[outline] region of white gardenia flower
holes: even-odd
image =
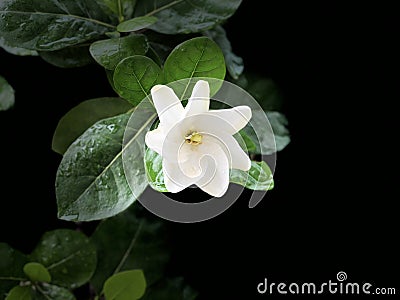
[[[208,82],[200,80],[196,84],[185,108],[172,89],[163,85],[155,85],[151,91],[153,102],[159,117],[160,123],[158,128],[147,133],[145,139],[147,146],[162,156],[162,162],[165,184],[168,191],[176,193],[194,184],[210,195],[221,198],[226,192],[229,185],[229,173],[231,168],[247,171],[251,168],[251,162],[248,156],[239,145],[233,135],[242,129],[249,121],[252,115],[251,109],[247,106],[239,106],[229,109],[209,110],[210,98],[210,91]]]

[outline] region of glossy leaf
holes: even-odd
[[[30,50],[22,48],[17,47],[13,47],[7,44],[3,37],[0,37],[0,48],[2,48],[7,52],[14,55],[23,56],[38,56],[38,55],[37,51]]]
[[[158,22],[150,27],[152,29],[158,32],[169,34],[177,34],[203,31],[212,27],[224,21],[234,14],[241,2],[241,0],[232,0],[228,1],[214,0],[198,0],[194,2],[189,0],[156,0],[152,1],[144,0],[138,0],[135,12],[135,16],[154,16],[158,18]]]
[[[131,270],[118,273],[114,275],[107,279],[104,285],[104,294],[107,300],[133,300],[140,299],[144,295],[146,288],[146,281],[142,270]]]
[[[10,290],[6,298],[4,299],[9,300],[31,300],[32,298],[32,288],[29,286],[16,286]]]
[[[148,27],[157,22],[157,18],[152,16],[141,16],[143,17],[138,17],[131,19],[119,24],[116,29],[120,32],[132,32],[140,30]]]
[[[119,22],[123,22],[125,19],[129,19],[131,18],[136,4],[136,0],[96,0],[105,13],[114,19]]]
[[[69,288],[76,288],[88,282],[94,272],[96,265],[96,249],[85,235],[76,231],[64,229],[60,229],[45,233],[31,255],[31,259],[44,265],[52,276],[52,283]]]
[[[161,69],[154,61],[147,57],[138,55],[129,57],[121,61],[117,66],[114,73],[114,86],[120,96],[129,101],[132,105],[136,105],[149,95],[151,88],[155,85],[163,82],[163,78]]]
[[[266,162],[263,161],[259,162],[252,161],[250,170],[246,172],[241,170],[233,169],[231,171],[230,178],[230,182],[238,184],[252,190],[256,190],[267,191],[272,189],[274,185],[272,172]]]
[[[15,250],[8,245],[4,243],[0,243],[0,299],[4,299],[7,292],[13,287],[19,284],[19,282],[26,279],[26,275],[24,274],[23,269],[24,265],[28,262],[28,258],[23,254]]]
[[[96,123],[87,130],[69,147],[62,160],[57,173],[56,184],[56,192],[59,218],[66,220],[81,221],[88,221],[106,218],[117,214],[129,207],[136,199],[126,181],[122,161],[122,143],[126,125],[130,116],[125,114],[102,120]],[[142,161],[134,171],[136,175],[132,184],[135,188],[135,195],[140,195],[146,187],[144,167]],[[144,123],[141,127],[131,129],[132,135],[128,144],[134,146],[138,142],[142,143],[146,127]]]
[[[215,41],[221,49],[224,55],[225,59],[226,66],[229,73],[232,78],[237,79],[243,73],[244,67],[242,58],[233,53],[231,44],[226,34],[226,32],[222,26],[216,26],[216,27],[206,32],[206,35]]]
[[[137,217],[136,207],[133,206],[125,212],[115,217],[103,221],[97,228],[91,239],[96,246],[99,258],[97,268],[91,283],[99,293],[100,292],[106,279],[114,274],[125,270],[138,269],[142,269],[146,278],[147,283],[149,286],[162,277],[165,266],[169,258],[169,254],[165,246],[165,234],[163,224],[158,221],[151,222]],[[110,243],[110,237],[112,237],[112,243]]]
[[[130,36],[99,41],[93,43],[90,47],[90,52],[93,57],[100,65],[109,70],[114,70],[118,63],[124,59],[130,56],[139,55],[145,55],[148,49],[148,44],[145,35],[130,35]]]
[[[106,32],[115,30],[115,26],[109,23],[109,16],[103,12],[96,1],[76,0],[59,1],[47,0],[5,0],[0,2],[0,32],[7,44],[13,47],[18,47],[40,51],[52,51],[57,50],[101,37]]]
[[[62,68],[71,68],[82,67],[88,65],[94,61],[90,55],[88,46],[84,46],[78,45],[79,46],[74,46],[55,51],[43,51],[39,52],[39,54],[43,60],[55,66]]]
[[[197,298],[198,293],[189,286],[185,285],[183,278],[178,278],[170,279],[164,278],[151,287],[150,286],[141,300],[193,300]]]
[[[172,82],[182,79],[198,77],[204,77],[205,81],[208,78],[224,79],[226,72],[226,68],[223,53],[216,43],[207,37],[197,37],[184,42],[177,46],[171,53],[166,60],[164,68],[165,77],[167,82]],[[195,81],[190,79],[187,86],[182,86],[182,90],[175,88],[177,94],[182,100],[190,96],[187,92],[191,91],[190,85],[194,85]],[[211,94],[215,94],[222,84],[223,82],[209,81],[210,84]]]
[[[58,124],[53,137],[52,148],[54,151],[63,155],[70,145],[86,130],[98,121],[103,119],[123,113],[127,111],[133,107],[124,100],[120,98],[97,98],[82,102],[78,105],[70,110],[67,114],[62,117]]]
[[[5,110],[7,110],[13,106],[15,100],[14,91],[10,84],[2,77],[0,75],[0,111]]]
[[[33,296],[33,300],[75,300],[75,296],[68,289],[58,286],[45,283],[41,285],[36,287],[36,291]]]
[[[155,190],[161,192],[168,192],[165,185],[164,180],[164,175],[162,169],[162,158],[158,153],[154,151],[149,148],[147,148],[145,154],[145,165],[147,177],[150,186]]]
[[[42,264],[34,262],[31,262],[26,264],[23,268],[23,270],[26,275],[31,281],[38,282],[44,282],[48,283],[51,282],[51,276],[48,270]]]

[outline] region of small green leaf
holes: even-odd
[[[31,259],[44,265],[51,275],[52,283],[69,288],[76,288],[88,282],[94,272],[96,265],[96,249],[85,235],[76,231],[63,229],[48,232],[44,234],[41,240],[31,255]]]
[[[233,53],[231,44],[226,34],[226,32],[222,26],[217,26],[210,30],[205,32],[206,35],[212,39],[218,44],[222,51],[224,55],[227,69],[229,73],[232,78],[237,79],[243,73],[244,67],[242,58]]]
[[[24,273],[28,276],[31,281],[38,282],[43,282],[50,283],[51,281],[51,276],[48,270],[42,264],[34,262],[31,262],[26,264],[23,268]]]
[[[43,284],[36,286],[36,292],[34,295],[33,300],[75,300],[75,296],[67,289],[59,286],[47,284],[48,283],[43,283]]]
[[[224,21],[234,14],[234,13],[241,3],[241,0],[231,0],[227,1],[215,0],[198,0],[194,2],[189,0],[155,0],[151,1],[145,0],[138,0],[135,12],[135,16],[155,16],[160,20],[150,28],[156,31],[168,34],[177,34],[195,32],[206,30]]]
[[[189,96],[187,93],[193,89],[189,87],[195,84],[195,80],[191,80],[192,78],[199,77],[204,77],[205,81],[208,78],[214,78],[222,80],[225,78],[226,68],[223,53],[216,43],[207,37],[197,37],[184,42],[177,46],[171,53],[166,60],[164,68],[165,77],[167,82],[172,82],[183,79],[189,79],[187,84],[180,90],[176,91],[177,95],[183,100]],[[222,84],[222,81],[215,81],[211,80],[210,83],[211,94],[215,94]]]
[[[239,133],[241,138],[238,138],[237,140],[243,149],[247,152],[251,153],[256,152],[257,148],[256,149],[256,145],[254,142],[245,132],[246,131],[241,130]],[[244,143],[244,145],[241,144]]]
[[[156,17],[148,16],[144,16],[140,17],[137,17],[126,21],[121,23],[117,26],[117,30],[120,32],[132,32],[140,30],[148,27],[157,22],[158,19]]]
[[[40,57],[48,63],[61,68],[73,68],[82,67],[87,65],[93,62],[93,60],[89,52],[89,47],[87,46],[77,45],[79,46],[74,46],[55,51],[43,51],[39,52]]]
[[[7,110],[13,106],[15,100],[14,91],[10,84],[1,76],[0,77],[0,111]]]
[[[132,106],[124,100],[120,98],[98,98],[85,101],[73,108],[65,115],[61,119],[58,124],[53,137],[52,145],[52,149],[56,152],[63,155],[70,145],[87,129],[98,121],[110,117],[126,112],[130,109],[132,109]]]
[[[130,35],[130,36],[99,41],[93,43],[90,47],[90,52],[94,59],[102,66],[108,70],[114,70],[118,63],[124,59],[131,56],[138,55],[145,55],[148,49],[148,44],[145,35]]]
[[[145,154],[145,165],[147,177],[150,186],[155,190],[159,192],[168,192],[165,185],[164,180],[164,175],[162,171],[162,157],[157,153],[149,148],[147,148]]]
[[[107,300],[133,300],[140,299],[144,295],[146,288],[146,281],[142,270],[132,270],[118,273],[112,276],[105,282],[104,287],[104,293]]]
[[[274,185],[273,176],[271,171],[267,163],[263,161],[259,162],[251,161],[251,167],[249,171],[244,171],[235,169],[231,170],[230,178],[230,182],[238,184],[252,190],[256,190],[267,191],[272,189]]]
[[[12,288],[5,299],[6,300],[31,300],[32,298],[32,288],[29,286],[14,286],[16,287]]]
[[[172,300],[170,299],[177,300],[193,300],[197,298],[198,293],[189,286],[185,285],[183,278],[175,278],[171,279],[167,278],[164,278],[158,282],[147,289],[145,294],[141,300]]]
[[[136,5],[136,0],[96,0],[96,1],[106,14],[110,16],[115,22],[121,22],[126,19],[130,19],[132,17],[135,5]]]
[[[17,47],[13,47],[7,44],[3,37],[0,37],[0,48],[2,48],[7,52],[14,55],[23,56],[38,56],[38,55],[37,51],[34,51],[22,48]]]
[[[135,56],[129,57],[121,61],[117,66],[114,73],[114,82],[115,88],[120,96],[128,101],[135,106],[148,96],[152,87],[155,85],[163,82],[162,72],[159,66],[154,61],[147,57],[135,55]]]

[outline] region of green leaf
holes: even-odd
[[[188,97],[187,93],[192,90],[189,86],[194,85],[195,81],[190,79],[197,77],[204,77],[206,81],[209,78],[214,78],[223,80],[226,73],[226,68],[223,53],[216,43],[207,37],[197,37],[184,42],[177,46],[171,53],[166,60],[164,68],[165,77],[168,82],[173,82],[179,80],[189,78],[188,85],[182,86],[182,90],[177,89],[176,93],[182,100]],[[211,80],[210,83],[211,94],[215,94],[222,84],[222,80],[217,82]]]
[[[76,288],[88,282],[94,272],[96,265],[96,249],[85,235],[76,231],[64,229],[59,229],[45,233],[31,255],[31,259],[44,265],[51,275],[52,283],[69,288]]]
[[[273,176],[271,171],[267,163],[263,161],[259,162],[252,161],[250,170],[246,172],[241,170],[233,169],[231,171],[230,178],[230,182],[238,184],[252,190],[256,190],[267,191],[272,189],[274,185]]]
[[[164,175],[162,171],[162,158],[158,153],[154,151],[149,148],[147,148],[145,154],[145,159],[144,157],[147,177],[150,186],[155,190],[161,192],[168,192],[165,185],[164,180]]]
[[[149,286],[162,277],[165,266],[169,259],[169,254],[165,244],[165,226],[157,219],[151,222],[137,217],[137,207],[133,206],[125,212],[115,217],[103,221],[97,228],[91,239],[96,246],[99,258],[97,268],[95,273],[90,282],[98,292],[100,292],[106,279],[110,276],[121,271],[135,269],[142,269],[145,275],[147,283]]]
[[[206,35],[212,39],[218,44],[222,51],[224,55],[227,69],[229,73],[232,78],[237,79],[243,73],[244,67],[242,58],[233,53],[231,44],[226,34],[226,32],[222,26],[217,26],[210,30],[205,32]]]
[[[139,150],[144,144],[144,136],[150,123],[156,116],[152,111],[152,118],[144,114],[138,117],[141,121],[137,128],[128,128],[126,134],[128,142],[123,150],[122,143],[126,126],[130,116],[128,113],[102,120],[96,123],[83,133],[69,148],[65,154],[57,172],[56,185],[56,192],[59,218],[66,220],[87,221],[106,218],[117,214],[129,207],[136,199],[135,195],[140,195],[147,186],[143,161],[143,156]],[[123,151],[133,154],[128,159],[132,160],[131,165],[135,166],[131,171],[135,173],[132,179],[133,194],[127,182],[123,168],[122,157]]]
[[[288,125],[288,121],[286,117],[282,114],[278,112],[274,112],[272,111],[270,112],[266,112],[269,121],[271,125],[272,129],[274,133],[276,145],[276,150],[279,151],[283,150],[290,142],[290,137],[289,132],[286,126]]]
[[[145,55],[148,49],[148,45],[145,35],[131,35],[130,36],[99,41],[93,43],[90,47],[90,52],[93,57],[100,65],[109,70],[114,70],[118,63],[122,60],[130,56],[139,55]]]
[[[15,286],[15,287],[11,289],[6,298],[6,300],[31,300],[32,298],[32,288],[29,286]]]
[[[48,270],[42,264],[34,262],[31,262],[26,264],[23,268],[24,273],[26,274],[31,281],[38,282],[43,282],[50,283],[51,281],[51,276]]]
[[[82,67],[87,65],[93,62],[93,60],[89,52],[89,47],[87,46],[77,45],[79,46],[74,46],[55,51],[43,51],[39,52],[39,54],[43,60],[55,66],[62,68],[71,68]]]
[[[129,19],[132,17],[135,5],[136,5],[136,0],[96,0],[105,13],[113,18],[115,21],[120,22],[124,21],[125,19]]]
[[[10,84],[1,76],[0,77],[0,111],[7,110],[13,106],[15,100],[14,91]]]
[[[120,96],[128,101],[135,106],[141,102],[145,98],[149,95],[151,88],[155,85],[163,82],[163,78],[161,69],[154,61],[147,57],[136,55],[135,56],[129,57],[121,61],[117,66],[114,73],[114,82],[115,88]]]
[[[146,288],[146,281],[142,270],[132,270],[118,273],[108,278],[104,285],[104,293],[107,300],[133,300],[140,299],[144,295]]]
[[[232,0],[228,1],[214,0],[198,0],[194,2],[190,0],[156,0],[152,1],[144,0],[138,0],[135,12],[135,16],[154,16],[158,18],[158,22],[150,27],[155,31],[168,34],[175,34],[195,32],[206,30],[224,21],[234,14],[241,2],[241,0]]]
[[[163,279],[158,282],[154,285],[148,288],[145,294],[141,300],[193,300],[197,298],[198,293],[189,286],[185,286],[183,278],[175,278],[173,279]]]
[[[95,123],[100,120],[126,112],[130,109],[132,109],[132,106],[124,100],[119,98],[98,98],[85,101],[73,108],[65,115],[61,119],[58,124],[53,137],[52,145],[52,149],[56,152],[63,155],[70,145],[86,130]]]
[[[97,1],[75,0],[60,1],[48,0],[5,0],[0,2],[0,32],[6,43],[13,47],[17,47],[40,51],[51,51],[58,50],[63,48],[99,38],[106,32],[115,30],[115,26],[109,23],[109,18],[98,5]]]
[[[6,294],[12,287],[16,285],[21,281],[25,280],[26,277],[23,271],[23,266],[28,262],[28,258],[23,254],[15,250],[8,245],[4,243],[0,243],[0,299],[4,299]]]
[[[157,22],[158,19],[156,17],[148,16],[141,16],[143,17],[138,17],[131,19],[119,24],[116,29],[120,32],[132,32],[140,30],[148,27]]]
[[[36,286],[36,292],[34,295],[33,300],[75,300],[75,296],[67,289],[59,286],[47,284],[48,283],[44,283],[44,284]]]
[[[38,56],[38,55],[37,51],[34,51],[22,48],[15,47],[11,47],[11,46],[7,44],[3,37],[0,37],[0,48],[2,48],[7,52],[14,55],[23,56]]]
[[[239,133],[241,138],[238,138],[237,140],[238,142],[244,150],[250,153],[252,153],[256,152],[257,148],[255,143],[254,142],[245,132],[246,131],[241,130]],[[244,144],[244,145],[241,144],[245,143]]]

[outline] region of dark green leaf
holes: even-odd
[[[187,0],[156,0],[152,1],[144,0],[138,0],[135,12],[135,16],[155,16],[160,20],[150,28],[156,31],[168,34],[174,34],[196,32],[202,31],[210,28],[219,23],[224,21],[234,14],[241,2],[241,0],[232,0],[228,1],[214,0],[199,0],[195,1]]]
[[[77,45],[79,46],[74,46],[55,51],[42,51],[38,53],[42,58],[42,59],[51,64],[58,67],[63,68],[73,68],[85,66],[93,62],[93,60],[89,52],[89,47],[87,46]]]
[[[1,76],[0,77],[0,111],[7,110],[13,106],[15,100],[14,91],[10,84]]]
[[[120,32],[132,32],[140,30],[148,27],[153,24],[157,22],[157,18],[156,17],[148,16],[141,16],[143,17],[138,17],[131,19],[119,24],[116,29]]]
[[[1,300],[5,298],[5,294],[13,287],[19,284],[19,282],[26,279],[26,277],[23,271],[23,266],[28,262],[28,258],[23,254],[13,249],[8,245],[4,243],[0,243],[0,298]]]
[[[31,259],[44,265],[50,273],[54,284],[70,288],[76,288],[88,282],[94,272],[96,265],[96,249],[85,235],[79,232],[65,229],[61,229],[45,233],[37,246],[31,255]]]
[[[59,286],[47,284],[47,283],[42,284],[36,287],[36,292],[33,297],[33,300],[75,300],[75,296],[67,289]]]
[[[113,18],[115,21],[120,22],[124,21],[125,19],[129,19],[132,17],[135,5],[136,5],[136,0],[96,0],[105,13]]]
[[[154,285],[148,288],[144,296],[141,300],[193,300],[197,298],[198,293],[193,290],[190,286],[185,286],[183,278],[166,279],[164,278]]]
[[[2,48],[7,52],[14,55],[23,56],[38,56],[38,53],[35,51],[30,50],[22,48],[15,47],[11,47],[11,46],[7,44],[3,37],[0,37],[0,48]]]
[[[91,283],[97,291],[100,291],[106,279],[113,274],[121,271],[135,269],[142,269],[145,275],[147,283],[149,286],[162,277],[166,262],[168,261],[169,255],[165,245],[165,234],[163,225],[160,221],[151,222],[137,217],[136,208],[132,206],[130,209],[115,217],[105,220],[100,224],[91,238],[97,249],[99,258],[96,272],[92,278]]]
[[[104,293],[107,300],[133,300],[140,299],[144,295],[146,288],[146,281],[142,270],[131,270],[118,273],[114,275],[107,279],[104,285]]]
[[[133,107],[124,100],[119,98],[98,98],[85,101],[81,103],[69,111],[66,115],[62,117],[58,124],[53,137],[52,148],[54,151],[63,155],[70,145],[87,129],[95,123],[100,120],[126,112]]]
[[[162,171],[162,157],[157,153],[149,148],[147,148],[145,154],[145,165],[147,177],[150,186],[155,190],[161,192],[168,192],[165,185],[164,180],[164,175]]]
[[[38,282],[43,282],[50,283],[51,281],[51,276],[48,270],[42,264],[34,262],[31,262],[24,265],[23,270],[26,275],[31,281]]]
[[[106,32],[115,30],[115,26],[108,23],[109,19],[95,1],[78,0],[74,1],[70,0],[66,1],[40,0],[5,0],[0,2],[0,31],[6,43],[13,47],[18,47],[40,51],[52,51],[57,50],[84,42],[99,38]]]
[[[141,122],[137,128],[128,128],[125,137],[129,140],[123,150],[122,145],[125,130],[130,114],[124,114],[97,122],[80,136],[69,148],[65,154],[57,172],[56,185],[56,191],[59,217],[64,220],[87,221],[106,218],[117,214],[124,210],[134,202],[137,196],[143,192],[147,185],[143,161],[143,156],[140,149],[144,144],[144,135],[147,131],[148,127],[156,116],[153,109],[151,113],[153,117],[142,113],[138,118]],[[122,160],[123,151],[130,154],[127,159],[132,166],[131,171],[135,174],[132,178],[131,186],[134,187],[134,194],[129,186],[125,177]]]
[[[250,170],[246,172],[246,171],[239,170],[235,169],[231,170],[230,179],[231,182],[241,185],[249,189],[254,190],[258,190],[267,191],[272,189],[274,185],[273,176],[271,171],[267,163],[263,161],[259,162],[252,161]]]
[[[29,286],[15,286],[15,287],[11,289],[6,298],[6,300],[31,300],[32,298],[32,288]]]
[[[121,61],[117,66],[114,73],[114,82],[115,88],[120,96],[128,101],[135,106],[148,96],[152,87],[157,84],[162,83],[163,79],[161,69],[154,61],[147,57],[138,55],[129,57]]]
[[[148,44],[146,39],[144,35],[131,35],[126,37],[98,41],[94,43],[90,46],[90,52],[93,57],[98,63],[104,67],[109,70],[114,70],[118,63],[122,60],[130,56],[139,55],[145,55],[148,49]]]
[[[218,44],[222,51],[224,55],[227,69],[229,73],[232,78],[237,79],[242,73],[244,69],[243,60],[242,58],[233,53],[231,44],[229,40],[223,27],[221,26],[217,26],[210,30],[205,32],[207,36],[214,40]]]
[[[238,138],[237,140],[243,149],[247,152],[252,153],[257,151],[256,145],[252,139],[244,132],[246,131],[241,130],[239,133],[241,138]],[[245,145],[242,145],[243,144]]]
[[[184,42],[177,46],[168,57],[165,63],[164,71],[167,82],[173,82],[182,79],[191,79],[195,77],[204,77],[205,81],[208,78],[214,78],[223,80],[226,72],[226,68],[223,53],[216,43],[207,37],[197,37]],[[178,96],[182,99],[184,99],[188,97],[187,93],[193,89],[189,86],[195,84],[195,80],[189,80],[188,83],[182,86],[182,91],[175,88]],[[213,94],[219,89],[222,84],[222,81],[212,81],[211,79],[210,84],[211,94]]]

